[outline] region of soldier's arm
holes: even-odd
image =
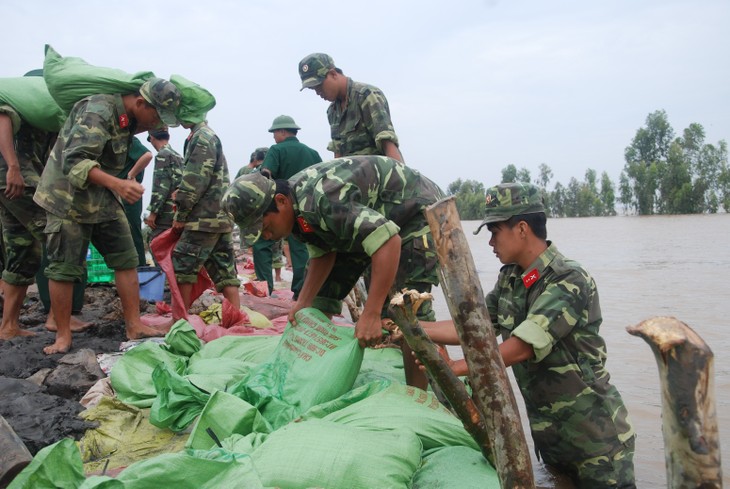
[[[13,125],[11,117],[4,113],[0,112],[0,154],[8,169],[6,179],[6,186],[5,193],[8,198],[13,198],[22,195],[25,184],[23,179],[14,146]]]
[[[372,90],[367,93],[361,108],[364,123],[378,147],[384,155],[398,160],[402,162],[403,158],[398,147],[398,140],[390,117],[388,103],[383,93],[378,90]]]
[[[368,296],[361,315],[356,324],[355,335],[362,347],[367,346],[380,339],[382,335],[381,310],[395,279],[400,259],[401,239],[399,235],[395,233],[372,254],[371,271],[371,278],[368,290]]]

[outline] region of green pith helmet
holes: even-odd
[[[519,182],[514,183],[505,183],[491,187],[486,191],[485,204],[485,218],[473,234],[477,234],[484,226],[490,223],[505,221],[516,215],[520,215],[545,212],[542,192],[539,187],[529,183]]]
[[[181,94],[177,87],[169,81],[158,78],[151,78],[143,83],[139,90],[140,95],[157,110],[159,117],[163,124],[172,127],[179,125],[178,119],[175,114],[181,100]]]
[[[259,172],[253,172],[237,178],[226,191],[221,201],[222,208],[239,227],[243,236],[254,238],[252,242],[260,236],[263,214],[270,205],[274,197],[276,189],[276,183]]]
[[[300,91],[306,88],[312,88],[322,83],[326,77],[329,70],[335,68],[333,58],[324,53],[313,53],[302,59],[299,64],[299,74],[302,81],[302,87]]]
[[[273,123],[268,132],[273,132],[278,129],[297,130],[302,129],[297,125],[292,117],[287,115],[280,115],[274,119]]]

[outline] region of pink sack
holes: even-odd
[[[170,288],[172,307],[172,314],[174,319],[188,319],[187,311],[184,305],[177,282],[172,262],[172,253],[181,234],[175,232],[170,228],[159,235],[150,242],[150,249],[155,259],[166,276]],[[198,281],[194,284],[191,296],[191,303],[195,301],[204,291],[211,288],[215,290],[215,285],[210,278],[205,268],[201,267],[198,276]]]

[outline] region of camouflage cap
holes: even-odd
[[[519,215],[545,212],[542,192],[540,188],[530,183],[516,182],[518,183],[505,183],[491,187],[486,191],[485,206],[485,218],[473,234],[477,234],[486,224],[505,221],[514,216]]]
[[[151,78],[143,83],[139,90],[141,96],[156,109],[162,122],[166,125],[172,127],[179,125],[175,113],[180,103],[181,95],[177,87],[169,81],[159,78]]]
[[[274,197],[276,189],[276,183],[259,172],[254,172],[237,178],[226,191],[221,201],[222,208],[239,227],[243,236],[252,239],[251,243],[257,239],[261,231],[263,214],[270,205]]]
[[[287,115],[280,115],[274,119],[273,123],[268,132],[273,132],[276,130],[281,129],[300,130],[301,128],[297,125],[292,117]]]
[[[329,70],[335,68],[333,58],[324,53],[313,53],[302,59],[299,64],[299,74],[302,81],[302,87],[300,91],[306,88],[311,88],[321,84],[326,77]]]

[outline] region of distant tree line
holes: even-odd
[[[620,204],[624,214],[650,215],[655,214],[680,214],[730,212],[730,172],[727,144],[723,139],[714,145],[705,142],[705,132],[702,125],[693,123],[677,138],[663,109],[647,115],[645,127],[640,128],[625,151],[625,163],[617,186],[604,171],[599,177],[594,169],[587,169],[581,182],[572,176],[566,186],[558,181],[550,191],[549,186],[553,179],[553,172],[546,163],[539,164],[538,177],[533,181],[530,170],[523,168],[518,169],[512,163],[501,170],[502,182],[532,182],[544,189],[547,212],[552,217],[616,216],[616,203]],[[474,220],[482,218],[486,187],[479,181],[458,179],[448,186],[447,193],[456,196],[456,204],[462,220]]]

